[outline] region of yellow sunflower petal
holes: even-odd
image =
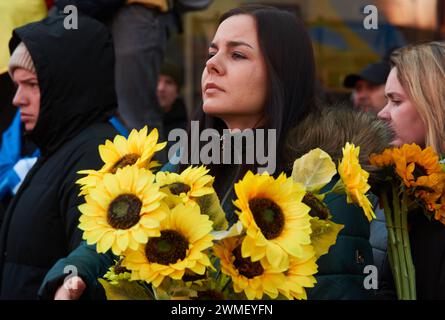
[[[104,253],[108,251],[111,247],[115,239],[115,235],[113,231],[110,230],[110,231],[103,235],[99,242],[97,244],[97,251],[100,253]]]

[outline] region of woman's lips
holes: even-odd
[[[20,116],[21,122],[28,122],[34,118],[30,115],[23,115],[23,114]]]
[[[222,90],[215,88],[209,88],[205,90],[205,93],[208,94],[212,94],[220,92],[222,92]]]
[[[205,86],[205,93],[210,94],[218,92],[224,92],[224,90],[220,87],[214,83],[207,83]]]

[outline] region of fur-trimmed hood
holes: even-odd
[[[322,109],[320,113],[312,114],[308,115],[300,124],[290,131],[286,143],[287,155],[285,160],[288,167],[292,167],[294,160],[300,157],[315,148],[320,148],[329,154],[336,164],[342,159],[342,149],[348,141],[356,146],[360,146],[360,163],[364,169],[372,174],[377,169],[369,164],[369,156],[373,153],[381,153],[384,149],[388,147],[393,138],[392,130],[382,121],[377,119],[375,115],[344,107],[331,107]]]

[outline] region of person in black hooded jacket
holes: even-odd
[[[84,169],[99,169],[101,160],[97,151],[99,145],[118,134],[108,120],[115,112],[117,105],[114,84],[114,57],[112,39],[106,27],[96,20],[79,15],[77,31],[64,29],[64,15],[58,15],[15,29],[10,43],[11,57],[9,70],[18,88],[13,103],[22,110],[22,120],[28,136],[40,149],[41,155],[26,177],[3,217],[0,217],[0,299],[36,299],[38,289],[46,273],[56,261],[76,248],[81,240],[81,232],[77,227],[80,213],[77,207],[84,201],[78,196],[80,189],[75,183],[78,178],[77,171]],[[38,112],[34,119],[29,109],[29,97],[23,97],[27,89],[37,94]],[[20,72],[32,75],[34,70],[34,78],[19,78]]]

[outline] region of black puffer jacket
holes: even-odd
[[[80,213],[76,207],[84,200],[78,197],[79,189],[74,183],[79,177],[76,172],[83,169],[99,169],[101,162],[98,153],[98,145],[117,134],[116,130],[106,121],[116,111],[116,97],[114,87],[114,53],[111,37],[104,26],[93,19],[79,16],[78,30],[66,30],[63,25],[64,16],[55,16],[16,29],[10,44],[11,52],[22,40],[27,46],[36,68],[41,95],[39,119],[35,127],[28,137],[40,148],[42,155],[29,173],[1,220],[0,245],[0,299],[36,299],[38,289],[46,273],[57,260],[69,254],[81,242],[81,233],[77,226]]]

